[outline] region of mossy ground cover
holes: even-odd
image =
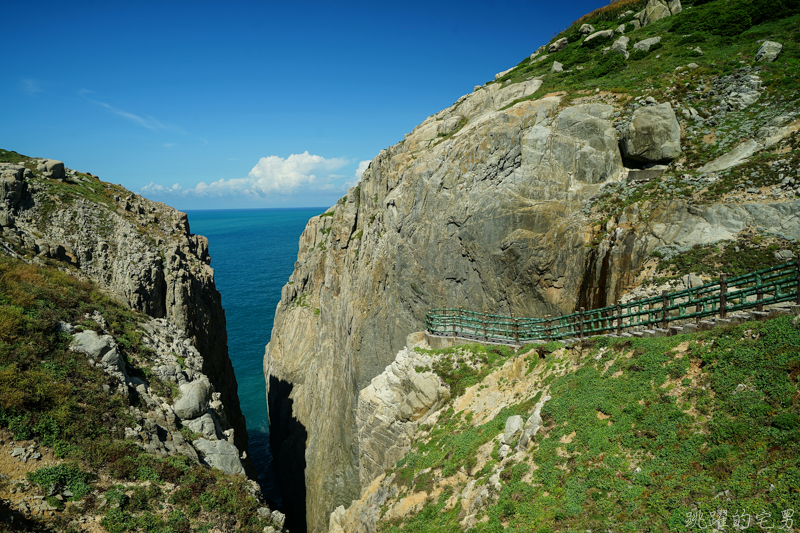
[[[8,428],[16,440],[33,440],[54,450],[56,456],[65,459],[66,463],[34,472],[29,479],[46,492],[54,482],[68,488],[75,494],[71,499],[85,501],[85,512],[105,515],[103,524],[111,531],[183,532],[208,530],[221,525],[231,530],[260,532],[268,522],[255,513],[260,504],[249,492],[247,480],[239,476],[228,476],[179,457],[159,459],[146,453],[133,443],[124,440],[124,428],[136,425],[129,410],[138,400],[112,392],[117,386],[99,367],[90,365],[85,355],[69,351],[70,335],[58,331],[58,322],[64,321],[85,329],[99,329],[98,323],[84,316],[96,311],[102,315],[132,373],[146,379],[151,373],[146,365],[148,354],[141,344],[142,334],[138,324],[147,317],[131,311],[105,295],[93,284],[79,280],[55,268],[36,266],[0,255],[0,427]],[[79,512],[73,507],[57,514],[53,521],[40,526],[58,531],[72,531],[68,524]],[[100,498],[113,499],[116,491],[122,491],[117,504],[98,509]],[[107,486],[109,480],[125,484],[124,490]],[[110,385],[111,392],[104,390],[104,385]]]
[[[709,276],[713,281],[717,281],[722,273],[731,278],[784,263],[785,261],[777,259],[775,253],[781,250],[789,250],[794,252],[796,256],[800,254],[800,244],[795,241],[790,241],[769,235],[763,236],[757,232],[742,233],[735,241],[725,241],[710,245],[696,245],[688,250],[666,258],[658,252],[653,253],[659,260],[656,273],[658,283],[692,273]]]
[[[741,67],[741,62],[753,61],[760,39],[768,38],[785,44],[778,62],[764,65],[766,88],[795,96],[800,86],[797,69],[800,64],[800,49],[797,29],[800,25],[800,8],[795,0],[733,1],[734,7],[751,10],[760,6],[765,9],[762,15],[747,18],[736,33],[718,31],[720,18],[733,12],[729,1],[716,0],[693,7],[690,2],[683,2],[686,9],[681,13],[632,31],[633,14],[618,18],[623,12],[642,9],[646,1],[616,2],[584,17],[556,36],[550,42],[566,37],[569,43],[567,47],[551,54],[543,61],[524,59],[511,71],[492,83],[515,83],[541,75],[544,82],[541,88],[528,98],[536,99],[550,92],[565,91],[570,95],[595,89],[653,96],[660,100],[673,93],[685,93],[685,73],[679,75],[675,69],[696,61],[700,67],[689,76],[703,76],[728,74]],[[583,23],[592,24],[596,31],[614,29],[626,23],[626,36],[630,39],[628,50],[631,54],[627,61],[617,52],[604,53],[603,48],[611,45],[620,35],[604,40],[596,38],[583,46],[584,36],[578,31]],[[662,41],[646,52],[634,51],[633,44],[656,35]],[[564,64],[564,72],[550,73],[554,61]],[[761,4],[776,4],[771,9]]]
[[[778,528],[786,510],[800,511],[800,391],[800,332],[787,316],[764,322],[753,322],[694,335],[647,339],[594,339],[579,351],[580,368],[553,378],[542,414],[545,426],[534,446],[521,461],[507,460],[498,465],[502,487],[482,510],[473,531],[688,531],[721,519],[721,511],[726,511],[727,528],[748,515],[754,528],[758,517],[770,519],[763,523]],[[470,472],[470,454],[477,442],[500,432],[509,412],[529,413],[534,399],[529,398],[477,429],[463,422],[460,413],[447,412],[423,443],[419,442],[399,465],[396,484],[407,480],[416,491],[436,486],[437,479],[426,480],[419,472],[426,467],[452,461],[448,471],[462,470],[474,477],[485,473]],[[446,505],[449,496],[463,489],[459,484],[411,516],[382,524],[381,531],[460,531],[460,505]]]

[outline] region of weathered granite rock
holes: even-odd
[[[24,184],[23,179],[25,169],[21,166],[3,165],[0,169],[0,203],[5,204],[7,210],[15,209],[17,206],[22,196]]]
[[[173,408],[177,416],[183,420],[193,419],[199,417],[205,413],[208,409],[212,391],[212,388],[209,382],[203,379],[194,381],[180,385],[180,396],[174,403]]]
[[[626,129],[622,133],[622,138],[620,144],[624,156],[634,160],[648,162],[660,162],[669,161],[675,158],[681,153],[680,142],[680,126],[669,102],[640,108],[635,111],[631,120]]]
[[[234,444],[224,440],[217,440],[197,439],[192,442],[193,446],[203,453],[203,459],[207,464],[224,472],[230,474],[244,474],[245,470],[240,459],[240,452]]]
[[[644,51],[645,52],[649,51],[650,47],[660,42],[662,37],[657,36],[645,39],[644,39],[634,44],[633,47],[636,50]]]
[[[41,160],[34,173],[20,165],[0,163],[0,220],[6,228],[13,225],[13,233],[2,233],[4,238],[38,256],[34,260],[45,258],[68,263],[132,309],[166,321],[180,333],[183,341],[196,352],[197,372],[206,375],[219,395],[223,417],[235,431],[236,444],[243,451],[247,449],[247,430],[239,405],[236,380],[228,354],[225,318],[210,262],[207,240],[190,232],[187,216],[163,204],[154,202],[128,192],[118,186],[104,188],[108,201],[96,202],[76,191],[75,198],[66,203],[54,205],[49,183],[43,178],[62,179],[64,174],[71,177],[61,187],[77,187],[72,181],[100,180],[68,170],[57,160]],[[122,378],[121,388],[129,388],[120,358],[109,356],[109,361],[96,361],[107,368],[116,367]],[[141,384],[130,382],[131,390],[138,390]]]
[[[593,33],[585,38],[581,44],[582,46],[587,44],[597,39],[602,40],[606,40],[612,38],[614,35],[614,30],[604,30]]]
[[[515,68],[516,67],[512,67],[510,68],[505,70],[498,73],[494,76],[494,79],[497,80],[505,75]]]
[[[680,0],[650,0],[643,10],[635,15],[636,18],[640,23],[642,27],[646,26],[661,19],[680,13],[682,9]]]
[[[538,56],[541,54],[545,53],[547,49],[547,45],[541,45],[529,58],[530,60],[534,60]]]
[[[292,448],[302,441],[304,460],[294,463],[305,470],[304,487],[309,531],[325,530],[331,510],[358,497],[360,486],[356,407],[359,392],[392,361],[385,354],[397,354],[409,331],[419,330],[428,307],[447,304],[492,309],[523,315],[555,314],[574,307],[581,286],[587,255],[584,236],[575,217],[585,199],[597,193],[602,182],[621,178],[623,168],[612,121],[613,107],[590,103],[558,111],[559,97],[523,101],[500,112],[501,107],[542,85],[534,79],[507,94],[495,84],[464,97],[452,107],[431,117],[406,137],[404,142],[381,153],[362,177],[360,188],[348,191],[347,198],[329,210],[334,215],[312,218],[302,236],[295,272],[284,287],[264,365],[269,391],[271,438],[277,463],[288,463]],[[466,125],[446,140],[436,139],[436,124],[457,113],[466,119]]]
[[[193,420],[185,420],[181,423],[196,433],[203,435],[206,439],[219,440],[222,433],[217,422],[209,413],[206,413],[201,416]]]
[[[38,164],[37,169],[40,172],[46,177],[53,179],[58,179],[62,180],[66,177],[64,163],[61,161],[47,159],[42,161]]]
[[[573,311],[577,306],[594,307],[615,302],[634,281],[639,267],[656,247],[675,243],[708,242],[728,238],[755,221],[789,236],[798,230],[791,214],[799,205],[690,207],[685,202],[629,206],[600,244],[590,249],[594,233],[584,225],[583,203],[598,193],[603,184],[623,179],[624,173],[611,104],[589,103],[562,108],[560,96],[520,101],[542,87],[538,79],[503,87],[494,83],[461,98],[454,105],[428,118],[396,145],[380,152],[354,188],[324,216],[312,217],[301,236],[295,269],[282,291],[263,365],[268,385],[272,447],[276,462],[305,470],[294,482],[303,490],[309,532],[326,531],[330,512],[359,498],[362,487],[361,467],[382,462],[377,451],[365,454],[359,442],[359,394],[382,372],[406,343],[406,334],[423,329],[426,310],[441,307],[462,307],[518,316],[556,315]],[[677,122],[669,104],[661,117],[644,122],[664,125],[665,135],[653,134],[640,146],[647,157],[668,158],[679,148],[674,135]],[[415,402],[407,403],[409,410],[382,421],[377,415],[370,422],[386,442],[413,418]],[[438,135],[441,126],[457,115],[463,118],[463,126],[445,139]],[[658,112],[665,104],[642,107]]]
[[[740,164],[759,151],[764,147],[754,139],[750,139],[739,144],[731,151],[700,167],[697,171],[706,173],[711,172],[716,172],[727,169]]]
[[[568,46],[568,42],[567,38],[562,38],[549,45],[548,49],[548,53],[554,53],[560,51]]]
[[[361,485],[365,486],[404,456],[411,444],[411,437],[419,422],[428,413],[435,410],[450,396],[448,388],[432,372],[417,372],[416,368],[428,365],[432,360],[430,356],[404,348],[390,365],[359,393],[356,419],[359,443],[359,474]]]
[[[517,445],[517,449],[527,449],[529,445],[542,426],[541,410],[545,402],[551,399],[550,395],[545,395],[536,405],[532,414],[525,423],[519,440]]]
[[[756,61],[773,62],[779,55],[783,47],[781,43],[770,41],[764,41],[756,54]]]
[[[80,352],[85,354],[89,357],[96,360],[101,358],[115,346],[113,339],[110,335],[98,335],[94,330],[85,330],[74,335],[70,345],[70,350]]]
[[[506,421],[503,436],[501,440],[502,444],[511,444],[513,440],[523,429],[523,418],[519,415],[515,415],[509,417]]]
[[[630,40],[628,37],[622,36],[612,44],[611,49],[613,51],[622,54],[627,60],[629,56],[629,52],[627,51],[627,47]]]
[[[583,24],[579,30],[579,33],[584,34],[590,34],[594,32],[595,32],[595,28],[592,25],[588,24]]]
[[[560,63],[556,61],[554,61],[553,65],[551,68],[551,72],[563,72],[563,64]]]

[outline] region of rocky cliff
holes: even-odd
[[[579,23],[523,61],[424,121],[400,142],[375,156],[358,185],[326,212],[311,219],[301,237],[296,267],[283,291],[264,361],[274,452],[294,476],[284,481],[293,498],[294,514],[305,514],[309,531],[326,531],[330,511],[357,498],[367,481],[358,474],[363,460],[373,455],[359,443],[358,396],[393,359],[411,332],[423,329],[426,310],[444,305],[507,315],[539,317],[610,304],[647,279],[642,270],[646,262],[755,232],[783,242],[800,239],[800,203],[796,198],[797,148],[796,91],[789,97],[763,89],[762,75],[774,81],[790,72],[755,59],[760,46],[754,37],[733,43],[713,35],[697,40],[742,60],[694,51],[674,28],[685,28],[717,3],[682,11],[680,3],[651,0],[639,14],[622,8],[638,2],[619,2],[588,21],[597,26],[578,30]],[[745,159],[761,151],[762,159]],[[740,159],[735,154],[754,148]]]
[[[235,376],[228,356],[225,317],[210,265],[207,239],[190,232],[187,216],[166,205],[149,201],[118,186],[102,182],[95,176],[66,168],[61,161],[28,158],[7,152],[9,162],[0,164],[0,221],[5,252],[33,263],[54,265],[76,276],[93,281],[130,309],[144,313],[156,320],[145,326],[149,349],[162,357],[159,378],[172,381],[181,388],[173,406],[157,407],[154,420],[145,425],[142,412],[136,416],[142,424],[129,437],[154,450],[167,450],[157,436],[156,426],[161,425],[162,436],[177,432],[176,424],[167,420],[182,419],[189,426],[196,418],[214,416],[217,429],[214,436],[235,444],[234,454],[246,458],[247,436],[245,421],[240,409]],[[93,356],[97,359],[111,350],[114,339],[91,341]],[[203,406],[200,410],[181,410],[180,402]],[[149,426],[149,434],[138,435],[142,425]],[[124,363],[119,370],[125,375]]]

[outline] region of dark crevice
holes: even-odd
[[[306,517],[305,454],[307,435],[306,428],[293,416],[292,406],[293,400],[289,398],[294,385],[269,375],[268,401],[270,436],[270,444],[286,519],[285,526],[293,533],[305,533],[307,529]]]

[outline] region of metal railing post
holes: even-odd
[[[763,305],[762,301],[763,297],[763,290],[761,286],[757,286],[757,295],[756,302],[757,300],[756,310],[762,313],[763,309]]]
[[[583,340],[584,338],[584,311],[585,311],[584,307],[580,307],[579,316],[579,321],[580,339]]]
[[[546,315],[546,337],[548,341],[550,341],[552,337],[552,326],[551,315]]]
[[[796,292],[796,298],[795,303],[796,305],[800,305],[800,261],[797,261],[795,265],[796,283],[797,283]]]
[[[695,314],[696,312],[695,323],[697,324],[699,323],[701,318],[700,313],[702,313],[704,309],[703,303],[701,302],[699,296],[700,296],[700,292],[698,289],[697,296],[697,302],[695,306]]]
[[[516,344],[519,344],[518,331],[518,327],[517,318],[513,318],[514,324],[514,339]]]
[[[726,317],[727,295],[727,282],[725,274],[720,274],[720,296],[719,298],[720,302],[719,306],[720,306],[719,312],[720,314],[720,318],[725,319]]]
[[[617,335],[621,335],[622,329],[622,310],[621,306],[619,302],[618,301],[616,305],[617,325]]]
[[[667,329],[668,326],[667,311],[669,299],[666,291],[662,289],[662,322],[661,324],[663,329]]]

